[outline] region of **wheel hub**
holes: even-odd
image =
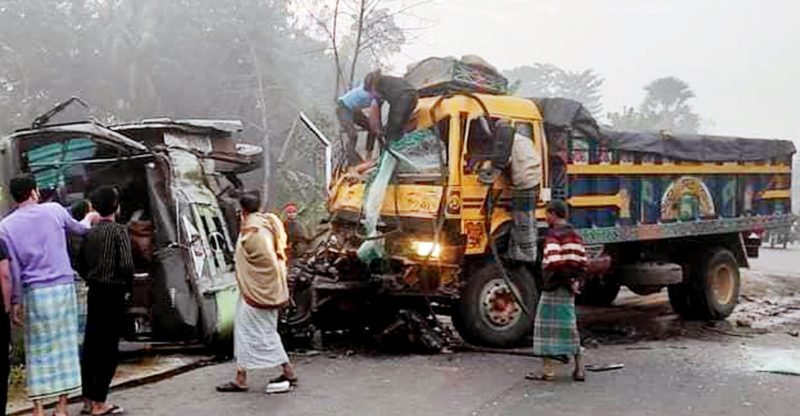
[[[712,278],[712,287],[714,295],[718,303],[723,304],[730,304],[733,300],[735,289],[735,280],[734,271],[727,265],[720,265],[713,271]]]
[[[487,283],[484,287],[481,293],[481,317],[490,325],[495,327],[506,328],[513,326],[520,318],[522,314],[522,310],[516,301],[510,288],[503,279],[494,279]]]

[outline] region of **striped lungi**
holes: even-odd
[[[567,288],[559,288],[554,291],[546,291],[542,293],[538,304],[534,330],[533,349],[534,355],[544,357],[573,356],[580,352],[580,337],[577,327],[577,322],[574,301],[574,296]]]
[[[78,310],[74,283],[69,283],[50,287],[27,289],[24,294],[25,326],[25,346],[28,395],[30,399],[44,399],[79,391],[81,386],[81,376],[79,354],[78,323]]]
[[[234,354],[237,365],[244,369],[257,369],[272,368],[289,362],[278,332],[278,309],[258,309],[251,306],[240,298],[234,324]]]

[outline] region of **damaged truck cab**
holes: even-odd
[[[128,311],[129,338],[174,341],[199,340],[209,345],[223,345],[231,340],[234,309],[238,298],[233,267],[233,254],[237,225],[235,200],[225,197],[227,192],[242,186],[236,175],[258,168],[261,162],[261,148],[236,143],[232,135],[243,128],[239,121],[160,119],[108,127],[89,122],[37,126],[15,132],[0,142],[4,184],[14,175],[26,173],[34,176],[44,200],[60,203],[66,207],[86,199],[93,189],[103,185],[117,186],[121,192],[121,208],[118,221],[127,225],[131,236],[135,271],[132,299]],[[2,202],[6,211],[10,208],[10,198],[4,189]],[[73,239],[70,248],[74,255],[79,240]]]

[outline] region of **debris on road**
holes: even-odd
[[[599,365],[588,365],[584,368],[588,371],[593,372],[602,372],[618,370],[622,369],[626,366],[620,362],[615,364]]]
[[[266,388],[265,393],[268,394],[275,394],[286,393],[291,390],[291,385],[289,381],[283,381],[281,382],[273,383],[269,383]]]
[[[783,370],[777,369],[775,370],[759,370],[759,372],[764,373],[776,374],[781,375],[800,376],[800,370]]]

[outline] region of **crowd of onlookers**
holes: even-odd
[[[15,207],[0,223],[0,279],[5,311],[0,317],[0,343],[9,348],[11,323],[24,328],[25,364],[28,397],[33,401],[33,415],[43,416],[45,401],[57,399],[54,416],[68,415],[69,395],[80,392],[85,402],[81,414],[96,415],[125,414],[124,409],[107,401],[110,385],[118,364],[119,344],[125,326],[126,310],[133,283],[134,269],[130,237],[126,226],[117,222],[121,197],[119,189],[111,186],[99,187],[91,192],[87,201],[73,205],[71,212],[56,202],[42,203],[36,180],[30,176],[17,176],[7,185]],[[257,193],[243,193],[241,197],[241,227],[235,255],[237,280],[241,296],[235,319],[235,350],[237,369],[235,381],[218,386],[218,392],[247,391],[247,370],[280,366],[283,374],[268,383],[267,392],[282,391],[296,386],[297,379],[277,331],[279,309],[289,302],[286,264],[291,242],[284,227],[291,229],[292,240],[303,239],[302,227],[294,221],[298,210],[296,205],[290,203],[285,209],[289,221],[285,224],[274,214],[260,213],[261,201]],[[78,321],[79,310],[76,293],[76,274],[88,285],[86,327],[81,345]],[[0,410],[6,408],[10,355],[1,353],[0,374],[6,382],[0,398]]]
[[[125,227],[116,221],[120,197],[118,190],[112,187],[100,187],[91,193],[87,211],[79,222],[59,203],[40,203],[40,194],[35,179],[29,175],[12,178],[7,186],[16,206],[0,223],[0,268],[4,305],[2,332],[4,348],[8,348],[10,321],[24,328],[25,365],[28,394],[34,405],[33,415],[44,415],[44,400],[58,398],[56,415],[66,415],[69,395],[80,390],[87,403],[83,413],[97,415],[120,414],[125,410],[105,401],[117,364],[118,345],[123,326],[125,298],[130,291],[133,275],[130,241]],[[86,328],[81,354],[78,324],[78,306],[75,284],[76,269],[89,287]],[[68,250],[68,234],[82,236],[82,243],[73,263]],[[9,365],[8,354],[2,354],[2,374],[7,384]],[[5,409],[8,389],[3,389],[1,407]]]

